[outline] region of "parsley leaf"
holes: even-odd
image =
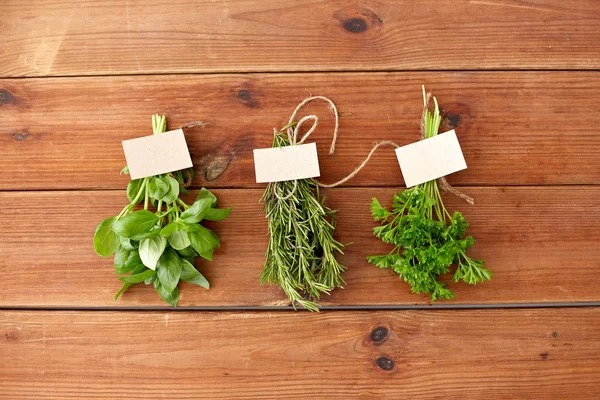
[[[391,269],[410,285],[413,293],[429,294],[432,301],[454,298],[454,293],[445,287],[444,283],[439,281],[439,277],[449,272],[452,265],[456,265],[453,282],[463,281],[472,285],[490,280],[492,276],[491,270],[485,268],[483,260],[474,260],[465,253],[476,242],[471,236],[465,237],[468,224],[460,211],[451,215],[445,207],[436,181],[433,180],[402,191],[394,195],[391,211],[382,206],[378,200],[374,197],[371,206],[371,212],[375,221],[379,221],[381,225],[373,228],[374,235],[386,243],[394,245],[394,249],[388,254],[367,257],[368,262],[385,269]],[[425,138],[437,135],[441,119],[437,102],[434,97],[435,107],[433,114],[427,109],[424,113]]]

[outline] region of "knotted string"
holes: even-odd
[[[476,204],[475,203],[473,198],[461,192],[457,189],[451,186],[447,181],[445,177],[442,177],[437,179],[438,184],[442,190],[451,193],[467,202],[472,205]],[[431,97],[431,93],[427,93],[424,103],[424,107],[420,124],[420,140],[425,140],[425,117],[427,112]]]
[[[300,103],[298,105],[293,112],[289,120],[287,127],[287,133],[288,139],[291,145],[301,144],[305,142],[308,138],[315,130],[317,128],[319,119],[316,115],[308,115],[300,119],[294,127],[294,121],[297,114],[303,106],[312,101],[317,100],[322,100],[328,103],[335,118],[335,123],[332,142],[330,148],[329,155],[333,154],[335,150],[335,144],[336,144],[339,127],[339,117],[337,109],[333,101],[326,97],[322,96],[312,96],[307,98]],[[298,134],[302,125],[309,121],[313,121],[313,124],[310,128],[298,142],[297,141]]]
[[[319,119],[316,115],[308,115],[302,118],[294,126],[294,119],[301,108],[308,103],[315,100],[322,100],[328,103],[335,119],[334,131],[329,153],[330,155],[334,154],[339,128],[339,115],[336,107],[332,100],[323,96],[311,96],[302,101],[295,109],[292,114],[287,125],[279,131],[274,128],[274,135],[277,135],[280,131],[286,130],[289,141],[291,145],[303,144],[314,131],[317,128]],[[384,146],[391,146],[395,148],[401,147],[393,141],[381,141],[375,143],[365,159],[349,174],[340,180],[331,184],[325,184],[317,181],[318,186],[326,188],[334,188],[347,182],[355,176],[366,166],[377,149]],[[451,186],[444,177],[440,177],[438,182],[442,190],[447,191],[464,200],[474,206],[474,200],[469,196],[459,191]],[[426,99],[420,125],[420,138],[422,141],[425,137],[425,114],[428,108],[430,98],[432,94],[428,93]],[[294,194],[297,188],[297,180],[294,180],[294,185],[291,191],[285,196],[280,196],[278,192],[277,182],[274,183],[275,187],[274,194],[280,200],[287,200]],[[309,121],[313,121],[312,125],[298,142],[298,135],[301,127]]]

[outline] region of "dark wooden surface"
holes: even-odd
[[[0,399],[255,398],[595,399],[600,388],[600,285],[596,277],[600,264],[600,111],[600,4],[594,0],[318,1],[93,1],[8,0],[0,3],[0,375]],[[258,202],[264,186],[254,182],[252,149],[270,145],[273,127],[285,125],[294,106],[310,93],[331,97],[340,111],[340,132],[335,155],[327,156],[333,121],[323,103],[305,109],[320,115],[320,126],[312,137],[318,143],[323,183],[344,177],[366,155],[374,141],[388,139],[404,144],[416,141],[421,107],[421,83],[435,92],[444,114],[442,129],[456,129],[469,169],[449,176],[448,181],[476,199],[474,207],[446,194],[448,208],[463,212],[477,241],[471,254],[484,258],[494,273],[493,280],[475,287],[451,283],[456,299],[431,305],[427,297],[414,295],[397,276],[366,263],[365,256],[388,248],[372,236],[369,202],[376,195],[385,205],[404,184],[392,149],[382,149],[362,172],[343,187],[326,191],[329,206],[339,210],[337,238],[352,244],[344,254],[346,288],[322,299],[323,313],[293,312],[278,287],[260,286],[258,279],[266,245],[266,223]],[[230,219],[212,226],[224,242],[211,263],[199,261],[197,266],[212,283],[209,291],[182,283],[180,309],[167,308],[149,287],[132,288],[116,303],[111,299],[119,286],[110,259],[100,259],[91,248],[95,225],[124,206],[127,177],[118,174],[125,162],[119,141],[150,134],[152,113],[165,113],[171,128],[196,119],[209,122],[206,128],[185,131],[197,174],[192,188],[213,188],[222,205],[235,207]]]
[[[226,0],[217,2],[209,0],[193,2],[183,0],[130,2],[111,0],[86,1],[68,0],[57,2],[50,0],[5,0],[0,7],[4,43],[0,61],[0,74],[7,76],[107,75],[147,73],[157,74],[202,72],[295,71],[521,69],[599,69],[600,10],[595,0],[423,0],[372,0],[353,2],[340,0],[260,1]]]
[[[600,355],[600,313],[598,308],[557,309],[530,310],[374,311],[326,311],[319,314],[279,312],[72,312],[10,311],[0,312],[4,335],[0,340],[0,352],[12,362],[0,362],[0,394],[8,399],[71,398],[75,399],[140,398],[214,399],[385,398],[466,399],[554,399],[593,398],[597,396]]]
[[[585,186],[538,186],[534,187],[465,187],[461,189],[478,199],[474,207],[447,195],[447,207],[462,211],[471,224],[470,231],[477,239],[471,255],[483,258],[494,273],[494,279],[481,285],[449,284],[457,295],[455,299],[436,304],[487,304],[598,301],[599,282],[589,278],[597,272],[600,255],[600,209],[598,188]],[[8,192],[0,193],[0,204],[20,204],[19,209],[0,207],[0,220],[5,221],[0,236],[4,254],[0,262],[0,306],[113,307],[132,306],[141,307],[165,305],[151,287],[133,287],[116,304],[112,297],[122,284],[116,279],[111,259],[101,259],[95,253],[89,241],[99,220],[118,213],[126,200],[123,190],[81,191]],[[198,259],[197,266],[211,283],[210,291],[183,284],[180,306],[212,307],[225,306],[281,306],[290,304],[279,288],[259,285],[258,279],[267,244],[266,221],[258,201],[263,191],[258,189],[221,189],[214,191],[223,206],[234,206],[230,219],[211,225],[222,239],[223,245],[216,253],[213,262]],[[325,191],[329,205],[339,210],[337,236],[344,243],[352,242],[341,259],[348,269],[345,275],[346,288],[323,298],[323,305],[362,306],[428,304],[428,296],[410,294],[410,288],[389,270],[381,270],[366,262],[365,255],[386,254],[390,248],[371,235],[373,223],[369,207],[372,196],[377,196],[383,204],[390,205],[395,188],[337,189]]]
[[[310,93],[328,95],[336,102],[340,113],[340,131],[335,155],[327,156],[334,122],[323,103],[310,104],[306,111],[320,114],[320,127],[312,136],[318,143],[323,181],[332,182],[344,176],[367,155],[374,141],[386,139],[407,145],[417,139],[419,119],[422,108],[421,83],[435,91],[445,115],[444,128],[457,130],[469,169],[450,176],[449,181],[454,184],[486,185],[547,185],[596,184],[600,175],[600,144],[596,127],[600,124],[600,116],[594,107],[600,93],[599,72],[420,72],[416,73],[380,73],[185,75],[83,78],[0,79],[0,87],[6,97],[1,109],[4,123],[0,127],[0,145],[4,150],[0,162],[0,188],[5,190],[116,188],[126,187],[128,177],[117,174],[125,163],[120,140],[146,135],[151,128],[151,113],[167,113],[171,128],[198,119],[210,123],[206,128],[187,131],[198,178],[194,184],[215,187],[263,187],[254,183],[252,148],[270,146],[273,127],[285,126],[295,106]],[[399,186],[403,183],[393,150],[381,149],[365,170],[347,184],[354,186]]]

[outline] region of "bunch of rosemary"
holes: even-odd
[[[344,284],[341,274],[345,271],[345,267],[339,264],[335,257],[337,253],[342,254],[344,245],[333,238],[335,227],[333,217],[335,212],[324,205],[324,198],[320,197],[318,183],[313,179],[302,179],[295,181],[269,183],[261,199],[264,203],[264,210],[268,223],[268,230],[270,237],[265,262],[261,276],[261,284],[268,283],[279,285],[291,301],[295,310],[297,304],[310,311],[318,311],[319,306],[316,302],[322,293],[329,294],[331,290]],[[283,133],[287,127],[274,136],[273,147],[290,146],[289,138]]]
[[[373,198],[371,209],[375,221],[381,221],[381,225],[373,229],[374,234],[383,241],[394,245],[394,249],[387,255],[369,256],[366,260],[381,268],[390,268],[409,284],[414,293],[425,293],[430,295],[432,300],[454,298],[454,293],[445,287],[444,283],[438,280],[441,275],[447,273],[452,263],[457,265],[453,278],[454,282],[463,281],[469,284],[475,284],[491,279],[492,274],[484,265],[484,260],[474,260],[465,253],[476,241],[470,236],[464,238],[468,225],[460,211],[451,215],[445,207],[438,186],[437,179],[410,188],[394,195],[392,210],[389,211],[381,205],[377,199]],[[424,104],[423,124],[425,140],[438,134],[441,118],[437,101],[434,96],[434,110],[433,115],[428,109],[428,98],[423,88]]]

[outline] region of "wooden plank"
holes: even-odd
[[[198,118],[210,122],[208,128],[187,130],[187,138],[197,172],[196,186],[225,187],[256,187],[251,149],[271,146],[273,128],[285,125],[294,107],[309,94],[307,90],[332,97],[339,107],[341,128],[335,155],[328,156],[333,121],[324,104],[316,104],[305,111],[320,115],[320,126],[311,138],[318,142],[323,182],[336,181],[347,174],[366,156],[374,141],[386,139],[405,145],[416,140],[422,104],[420,85],[424,82],[437,95],[446,117],[442,129],[456,128],[469,168],[449,177],[452,184],[472,185],[597,184],[600,178],[600,140],[596,128],[600,123],[600,113],[591,106],[600,96],[600,73],[515,73],[422,73],[177,76],[0,80],[0,90],[4,95],[0,133],[0,190],[107,188],[125,188],[128,179],[118,173],[125,163],[120,141],[150,134],[150,115],[156,112],[167,113],[171,128]],[[365,170],[347,184],[355,186],[397,186],[403,183],[394,152],[388,148],[379,151]]]
[[[600,308],[560,309],[343,312],[325,312],[321,314],[278,312],[231,313],[149,312],[66,312],[0,311],[0,349],[4,362],[0,364],[0,391],[5,398],[18,399],[61,398],[94,399],[120,398],[237,399],[359,398],[482,399],[596,399],[600,379]]]
[[[237,0],[189,2],[184,0],[123,2],[115,0],[89,1],[7,0],[0,3],[0,14],[3,18],[3,44],[0,56],[0,76],[39,76],[203,72],[294,71],[465,69],[596,69],[600,67],[600,34],[597,28],[600,23],[600,10],[594,0],[567,2],[559,0],[486,1],[464,0],[427,1],[387,0],[360,2],[307,0],[282,3],[276,0],[245,1]]]
[[[600,301],[600,283],[594,277],[600,266],[600,207],[597,200],[600,196],[600,187],[492,187],[482,188],[468,187],[464,190],[476,199],[476,206],[470,206],[449,195],[445,196],[449,210],[461,210],[471,224],[470,233],[478,240],[471,252],[473,256],[484,258],[494,273],[494,280],[474,287],[463,284],[449,284],[456,295],[456,300],[436,304],[544,303],[553,302]],[[151,287],[135,286],[116,303],[112,299],[121,284],[113,273],[112,260],[99,258],[92,249],[92,238],[95,227],[101,220],[119,212],[125,201],[124,191],[73,192],[0,192],[0,220],[4,221],[0,235],[0,306],[63,306],[67,307],[166,306]],[[262,190],[215,190],[223,206],[234,206],[234,211],[228,220],[211,225],[222,239],[223,247],[216,252],[214,262],[199,261],[198,267],[211,283],[211,290],[183,284],[179,306],[280,306],[290,304],[276,286],[260,286],[258,279],[267,243],[266,225],[259,201]],[[330,206],[339,210],[337,236],[344,243],[355,242],[346,249],[342,262],[349,268],[345,274],[346,288],[322,299],[322,305],[395,305],[428,304],[428,297],[411,294],[409,287],[390,271],[378,269],[365,261],[365,255],[388,253],[390,247],[372,236],[371,229],[375,225],[370,215],[369,205],[372,197],[377,196],[383,204],[390,204],[394,189],[333,189],[325,192]]]

